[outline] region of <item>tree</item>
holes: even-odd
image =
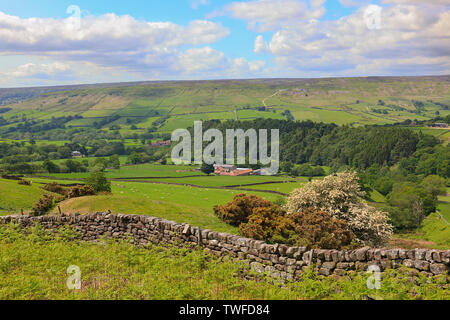
[[[292,170],[293,170],[294,166],[291,162],[282,162],[280,167],[281,171],[287,174],[291,174]]]
[[[427,176],[422,182],[421,184],[422,188],[431,194],[435,197],[439,196],[440,195],[446,195],[447,191],[446,190],[446,183],[445,179],[436,175],[429,175],[431,176]]]
[[[118,155],[116,154],[111,156],[110,156],[109,160],[109,164],[115,169],[120,169],[120,160]]]
[[[111,185],[110,181],[108,181],[104,173],[102,172],[94,172],[86,179],[85,180],[85,184],[93,187],[96,193],[103,192],[111,192]]]
[[[317,177],[320,176],[324,176],[326,175],[325,171],[322,167],[318,166],[318,167],[313,168],[312,173],[312,175]]]
[[[381,193],[381,194],[385,196],[391,192],[393,187],[393,182],[390,178],[386,177],[380,177],[382,178],[378,178],[374,183],[374,189]]]
[[[363,202],[361,198],[366,195],[361,190],[356,172],[343,172],[335,175],[328,176],[322,180],[316,180],[308,183],[303,188],[294,190],[289,197],[285,208],[288,214],[295,214],[311,208],[326,212],[337,219],[341,219],[347,222],[350,229],[354,234],[359,242],[367,245],[378,246],[385,244],[391,238],[393,229],[388,222],[388,217],[387,213],[379,211]]]
[[[128,156],[128,160],[127,161],[132,164],[137,164],[142,163],[142,154],[139,153],[134,151]]]
[[[201,171],[206,174],[209,175],[212,173],[214,173],[215,169],[214,170],[214,165],[206,164],[208,163],[203,163],[201,167]]]
[[[59,173],[60,171],[59,166],[57,165],[53,162],[48,159],[47,159],[45,160],[44,161],[42,166],[44,167],[45,171],[46,170],[50,173]]]

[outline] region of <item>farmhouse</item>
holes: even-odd
[[[222,165],[214,164],[214,173],[217,175],[226,175],[233,171],[237,169],[237,167],[233,165]]]
[[[238,168],[234,165],[219,165],[215,164],[214,167],[214,172],[216,175],[227,176],[242,176],[251,175],[253,172],[253,170],[248,168]]]
[[[72,158],[79,158],[83,157],[83,154],[81,152],[77,151],[73,151],[72,154]]]
[[[446,123],[436,123],[434,124],[430,127],[437,128],[449,128],[449,125]]]
[[[166,140],[168,141],[158,141],[154,143],[152,143],[152,146],[155,147],[161,147],[170,146],[171,144],[171,140]]]

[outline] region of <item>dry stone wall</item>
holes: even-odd
[[[93,241],[105,236],[113,238],[130,239],[133,243],[143,245],[152,243],[180,245],[191,247],[200,247],[210,254],[242,260],[258,272],[266,272],[275,277],[286,279],[294,279],[307,267],[314,265],[317,271],[322,275],[342,275],[351,270],[365,271],[370,265],[377,265],[382,271],[388,268],[397,268],[404,266],[421,273],[428,275],[448,274],[450,267],[450,250],[412,249],[375,249],[366,247],[355,250],[308,250],[304,247],[289,247],[281,244],[271,245],[264,242],[224,233],[207,230],[158,218],[142,215],[115,215],[108,213],[97,213],[88,215],[52,216],[33,217],[27,216],[12,216],[0,217],[0,224],[15,222],[26,228],[38,223],[47,229],[55,230],[64,225],[72,226],[80,232],[83,241]]]

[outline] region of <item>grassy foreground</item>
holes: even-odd
[[[448,284],[443,284],[445,279],[436,277],[431,279],[420,277],[414,282],[402,272],[391,271],[381,280],[381,290],[372,290],[367,287],[368,274],[339,278],[322,278],[311,272],[305,273],[300,282],[284,284],[265,278],[258,280],[247,280],[243,278],[243,266],[232,262],[222,262],[205,254],[201,251],[189,251],[182,249],[157,247],[139,248],[123,242],[103,241],[96,243],[86,243],[73,240],[75,233],[69,229],[62,229],[59,235],[50,235],[37,225],[26,234],[15,225],[0,226],[0,299],[130,299],[168,300],[179,299],[219,299],[272,299],[276,300],[329,299],[450,299]],[[69,276],[65,270],[74,264],[81,269],[81,290],[68,290],[66,283]]]

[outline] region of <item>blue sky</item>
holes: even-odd
[[[148,80],[297,77],[448,74],[450,69],[450,10],[446,0],[269,0],[232,1],[222,0],[204,0],[90,1],[82,0],[0,1],[0,87]],[[69,6],[81,11],[78,17],[75,11],[67,13]]]

